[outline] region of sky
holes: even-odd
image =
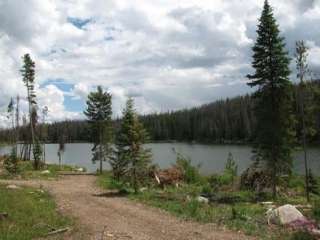
[[[113,117],[120,117],[127,97],[134,97],[136,110],[141,114],[145,114],[198,106],[215,100],[244,94],[252,91],[246,84],[247,80],[245,76],[253,71],[251,67],[252,47],[256,37],[256,28],[264,0],[74,0],[0,0],[0,127],[8,126],[7,106],[11,98],[19,94],[21,98],[21,110],[27,111],[26,92],[19,70],[22,64],[21,56],[29,52],[36,64],[36,88],[39,110],[48,105],[49,110],[47,122],[69,119],[85,119],[83,114],[87,94],[100,85],[113,96]],[[305,40],[310,50],[308,59],[313,78],[320,78],[320,0],[270,0],[283,37],[285,37],[287,50],[293,58],[295,40]],[[295,71],[293,60],[290,68]],[[295,81],[295,73],[291,79]]]

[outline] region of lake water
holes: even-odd
[[[240,173],[250,165],[251,161],[251,146],[235,145],[209,145],[199,144],[177,143],[152,143],[145,146],[152,149],[153,157],[153,162],[158,164],[162,168],[168,167],[176,161],[176,151],[191,159],[193,164],[202,164],[200,169],[203,174],[219,173],[223,171],[229,152],[232,153],[237,164]],[[93,164],[91,161],[91,152],[92,144],[84,143],[76,143],[74,144],[66,144],[64,153],[62,159],[62,164],[74,165],[86,168],[88,172],[94,172],[99,167],[99,163]],[[320,148],[310,148],[308,151],[309,166],[316,175],[320,175]],[[57,157],[58,144],[46,144],[46,153],[47,163],[58,163],[58,155]],[[304,172],[303,152],[294,152],[294,168],[295,172],[300,173]],[[10,147],[0,147],[0,155],[10,152]],[[109,165],[105,161],[104,166],[105,169],[109,169]]]

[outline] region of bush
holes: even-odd
[[[232,185],[234,184],[234,180],[237,175],[238,171],[238,167],[235,162],[233,156],[231,152],[230,151],[228,157],[224,172],[224,176],[225,174],[228,178],[228,182],[230,177]]]
[[[19,171],[18,161],[19,162],[16,152],[16,148],[14,147],[12,147],[11,154],[9,156],[5,157],[4,163],[4,167],[9,174],[17,174]]]
[[[181,169],[183,173],[184,180],[185,182],[190,184],[203,183],[204,181],[204,180],[200,174],[199,169],[200,169],[200,165],[196,166],[193,166],[191,162],[191,159],[189,158],[184,157],[182,154],[178,153],[176,163],[177,167]]]
[[[233,180],[233,176],[232,175],[228,173],[223,173],[225,174],[219,175],[215,174],[210,176],[208,179],[208,182],[211,187],[213,190],[214,191],[218,191],[221,186],[228,185],[232,184]]]

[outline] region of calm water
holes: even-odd
[[[154,143],[145,145],[153,150],[153,161],[163,168],[167,167],[174,163],[176,158],[176,154],[175,151],[181,153],[185,156],[190,157],[194,164],[201,164],[201,172],[204,174],[220,173],[224,168],[229,152],[233,154],[235,160],[238,165],[239,172],[244,170],[251,164],[251,149],[249,146],[227,145],[208,145],[198,144],[176,143]],[[63,164],[74,165],[84,167],[90,172],[96,171],[99,166],[98,162],[94,165],[91,161],[91,151],[92,145],[85,143],[78,143],[76,144],[66,144],[62,160]],[[308,150],[309,164],[315,174],[320,175],[320,148],[311,148]],[[58,144],[47,144],[46,149],[47,163],[58,163],[58,158],[57,154]],[[301,152],[296,152],[294,155],[294,168],[297,173],[303,173],[304,171],[303,156]],[[8,153],[10,147],[0,147],[0,154]],[[107,162],[104,163],[104,168],[108,170],[109,166]]]

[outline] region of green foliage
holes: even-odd
[[[136,113],[134,107],[133,99],[129,98],[123,111],[123,116],[119,132],[117,133],[116,142],[116,154],[115,158],[111,159],[110,163],[113,170],[114,177],[118,180],[129,182],[132,187],[133,187],[135,192],[138,192],[139,187],[148,183],[149,179],[149,172],[151,165],[151,161],[152,157],[150,149],[146,149],[142,146],[148,140],[148,136],[146,131],[143,126],[140,122]]]
[[[94,141],[94,145],[92,149],[93,156],[92,159],[93,162],[100,161],[100,172],[102,175],[102,162],[111,159],[113,152],[111,145],[113,139],[112,132],[111,122],[112,110],[112,97],[110,93],[104,92],[101,86],[98,86],[96,92],[91,92],[88,96],[86,112],[85,110],[84,113],[86,115],[91,126],[91,133],[93,137],[92,138]]]
[[[72,225],[71,220],[59,214],[56,210],[56,206],[54,202],[51,198],[48,193],[38,189],[28,188],[18,189],[13,191],[0,184],[0,212],[7,212],[10,218],[0,221],[0,239],[5,240],[21,240],[38,239],[47,235],[47,233],[51,231],[50,227],[57,229],[66,227]]]
[[[74,166],[60,165],[62,166],[55,164],[43,165],[43,169],[40,171],[38,170],[34,170],[34,165],[32,161],[18,161],[17,166],[17,174],[13,175],[11,174],[4,174],[0,175],[1,180],[2,179],[13,179],[17,178],[18,175],[20,177],[19,178],[27,180],[32,179],[36,179],[53,180],[57,179],[60,171],[66,171],[70,172],[77,171],[78,167],[77,166],[73,167]],[[41,173],[44,169],[49,170],[49,173],[45,174]]]
[[[19,171],[19,169],[18,164],[19,160],[16,153],[16,147],[12,147],[11,152],[11,154],[5,158],[4,163],[4,167],[9,174],[13,174],[14,175],[18,173]]]
[[[231,152],[229,152],[226,165],[225,168],[225,172],[229,173],[235,177],[236,176],[237,176],[238,167],[235,162],[234,159],[234,158]]]
[[[248,85],[257,89],[254,95],[255,103],[255,115],[257,120],[256,131],[256,143],[255,148],[256,158],[266,162],[266,166],[272,174],[272,186],[274,198],[276,195],[276,186],[281,175],[291,173],[292,165],[291,151],[292,151],[294,119],[292,113],[292,85],[289,79],[290,72],[289,67],[290,60],[285,49],[284,39],[280,35],[279,28],[274,17],[272,9],[267,0],[266,0],[262,14],[259,23],[257,32],[258,36],[253,48],[253,59],[252,66],[255,70],[255,74],[247,76],[251,81]]]
[[[237,175],[238,169],[238,167],[235,162],[233,156],[231,152],[229,152],[227,161],[224,172],[224,175],[229,177],[230,176],[232,184],[233,186],[234,182],[234,181]]]
[[[185,183],[191,184],[202,183],[203,181],[203,179],[199,172],[200,166],[201,165],[195,166],[193,166],[191,162],[191,159],[189,158],[184,157],[181,153],[177,153],[177,157],[176,162],[177,167],[181,169],[183,173]]]

